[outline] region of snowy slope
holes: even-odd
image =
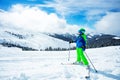
[[[120,37],[113,37],[113,39],[120,39]]]
[[[52,37],[39,32],[26,31],[22,30],[17,30],[17,31],[13,29],[11,30],[0,30],[0,43],[10,43],[15,45],[24,46],[22,47],[27,47],[39,50],[42,49],[44,50],[45,49],[50,47],[55,48],[68,48],[68,42],[55,38]]]
[[[86,74],[85,68],[83,66],[75,65],[61,65],[61,63],[68,63],[73,62],[75,61],[76,51],[70,51],[71,55],[70,61],[68,61],[68,51],[30,51],[24,52],[19,49],[15,48],[8,48],[0,46],[0,80],[86,80],[84,77]],[[91,60],[98,71],[98,73],[95,73],[93,70],[91,73],[91,78],[88,80],[119,80],[120,78],[120,46],[115,46],[117,47],[108,47],[92,49],[87,49],[86,52]]]

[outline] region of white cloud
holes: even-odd
[[[119,9],[120,6],[119,5],[120,1],[118,0],[54,0],[51,2],[52,1],[47,1],[46,4],[38,5],[41,7],[50,7],[55,9],[57,13],[62,15],[63,16],[73,13],[74,14],[79,12],[80,14],[82,10],[83,11],[88,11],[88,13],[87,13],[88,15],[90,10],[90,14],[94,15],[93,14],[97,15],[95,14],[105,13],[107,11],[114,9]]]
[[[79,28],[79,26],[73,25],[71,25],[67,24],[65,19],[60,18],[54,13],[48,14],[45,12],[36,7],[34,7],[24,6],[19,4],[17,5],[13,5],[11,9],[8,11],[4,12],[0,12],[0,24],[4,26],[4,27],[6,26],[12,28],[10,27],[18,28],[27,29],[35,31],[46,32],[61,33],[69,32],[72,33],[76,32]]]
[[[90,26],[83,26],[73,25],[67,24],[66,20],[62,18],[60,18],[54,13],[52,13],[48,14],[47,12],[43,11],[37,7],[32,7],[24,5],[16,4],[18,5],[13,5],[11,9],[8,11],[1,11],[0,14],[0,25],[5,26],[3,27],[14,28],[19,29],[19,28],[27,30],[28,29],[34,31],[44,32],[57,33],[67,33],[65,32],[72,33],[77,33],[77,31],[81,28],[79,27],[84,27],[86,29],[87,33],[92,32],[94,32],[94,30],[90,28],[88,27]],[[104,30],[102,27],[101,29],[101,24],[103,26],[101,23],[101,21],[104,21],[102,20],[96,24],[96,28],[98,32],[102,31],[102,29]],[[96,14],[96,12],[95,13],[91,13],[88,15]],[[108,13],[108,18],[106,15],[107,19],[111,20],[109,19],[109,15]],[[113,25],[115,23],[114,21]],[[99,24],[100,26],[100,27],[98,26]],[[106,22],[106,17],[105,20]],[[115,22],[115,19],[114,20]]]
[[[120,36],[120,12],[115,12],[117,13],[109,13],[105,16],[99,21],[95,24],[96,30],[101,33],[105,33],[112,34]]]
[[[67,16],[75,15],[77,14],[85,16],[85,17],[89,24],[90,21],[96,21],[100,20],[103,16],[107,14],[107,12],[112,12],[112,10],[120,10],[120,5],[119,7],[120,1],[120,0],[54,0],[52,1],[46,1],[45,4],[39,5],[37,5],[44,8],[45,7],[53,8],[56,12],[56,13],[60,15],[64,18]]]

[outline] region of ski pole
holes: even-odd
[[[86,52],[85,53],[88,59],[92,65],[96,73],[97,73],[97,71],[95,67],[92,62],[88,56]]]
[[[70,42],[69,44],[69,52],[68,57],[68,61],[70,61]]]

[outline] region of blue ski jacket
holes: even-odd
[[[83,48],[81,49],[85,50],[86,42],[82,36],[80,35],[79,35],[74,42],[76,42],[76,47],[79,48]]]

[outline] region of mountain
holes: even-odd
[[[69,44],[67,43],[71,40],[75,40],[77,36],[76,34],[68,34],[70,33],[62,34],[54,34],[56,33],[52,34],[48,33],[35,32],[22,30],[18,29],[20,30],[8,29],[3,29],[5,30],[0,30],[0,44],[7,47],[17,47],[22,49],[23,50],[35,50],[33,51],[42,50],[68,50],[69,48]],[[102,34],[96,34],[91,33],[87,34],[88,39],[88,43],[87,48],[93,48],[100,47],[111,46],[120,45],[120,37],[114,36],[116,35]],[[71,49],[75,49],[75,45],[73,44],[70,45]]]
[[[87,48],[94,48],[99,47],[112,46],[120,45],[120,37],[114,35],[106,34],[101,34],[103,33],[98,34],[92,33],[88,33],[90,34],[87,34],[88,43],[87,44]],[[56,38],[61,39],[65,41],[75,40],[77,36],[78,35],[70,34],[66,33],[68,34],[47,34],[50,36]]]
[[[89,34],[87,35],[88,37],[88,48],[93,48],[100,47],[113,46],[120,45],[120,37],[114,35],[106,34],[99,34],[93,35]]]
[[[50,50],[55,49],[55,50],[62,49],[66,49],[68,48],[68,44],[67,42],[60,39],[55,38],[44,34],[42,33],[30,32],[19,30],[18,31],[12,30],[1,30],[0,33],[0,44],[4,46],[11,47],[17,47],[22,49],[23,50],[47,50],[52,49]]]

